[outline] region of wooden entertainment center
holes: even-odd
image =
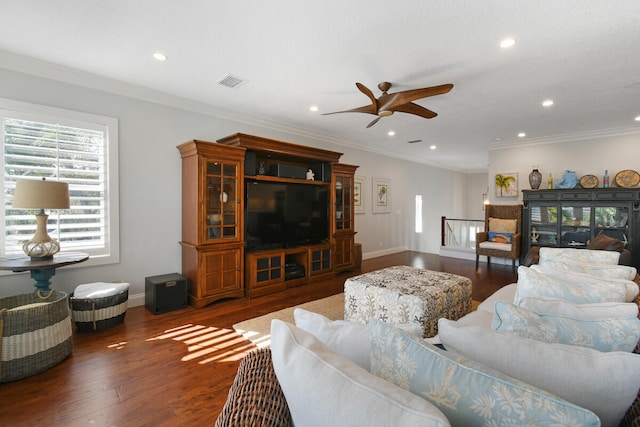
[[[342,153],[244,134],[237,133],[213,142],[194,140],[178,145],[182,161],[182,272],[189,280],[189,303],[196,308],[224,298],[255,297],[314,282],[329,275],[355,268],[354,245],[355,230],[354,221],[353,198],[354,177],[357,166],[338,163]],[[248,250],[245,232],[245,186],[254,182],[302,184],[328,190],[328,203],[326,239],[316,242],[253,250]],[[313,179],[307,176],[308,171],[312,171]]]

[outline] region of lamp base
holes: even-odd
[[[60,247],[59,243],[47,234],[46,227],[48,215],[41,211],[36,217],[37,225],[36,232],[33,238],[23,244],[23,250],[27,256],[31,257],[32,260],[43,260],[52,259],[53,255],[60,251]]]

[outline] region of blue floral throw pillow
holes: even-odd
[[[499,243],[510,244],[512,243],[512,239],[513,233],[493,232],[489,232],[488,235],[488,240],[492,242]]]
[[[414,338],[388,324],[373,318],[369,323],[371,346],[371,372],[376,375],[420,396],[437,406],[445,415],[452,426],[578,426],[601,426],[598,417],[592,412],[556,397],[544,391],[509,377],[451,351],[443,351],[419,339]]]
[[[503,301],[497,301],[495,305],[495,311],[492,324],[492,328],[497,331],[548,343],[558,343],[592,348],[603,352],[618,351],[632,352],[640,339],[640,321],[637,317],[631,318],[614,318],[579,320],[567,317],[551,315],[542,315]]]

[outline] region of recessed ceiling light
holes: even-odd
[[[432,150],[436,150],[437,146],[435,145],[431,145],[429,148]]]
[[[521,138],[525,137],[526,135],[527,134],[523,132],[519,132],[517,136]]]
[[[309,108],[311,112],[317,112],[319,110],[318,106],[314,105],[311,105],[313,106],[309,106],[311,107]]]
[[[508,38],[503,40],[500,42],[500,47],[503,48],[509,48],[515,45],[516,41],[512,38]]]
[[[549,107],[553,105],[554,103],[554,101],[549,99],[542,101],[542,105],[545,107]]]
[[[153,56],[156,60],[161,61],[165,61],[167,60],[167,56],[164,54],[160,52],[157,52],[153,54]]]
[[[640,115],[636,117],[635,116],[635,121],[639,121],[640,123]]]
[[[392,130],[388,132],[388,136],[395,136],[395,131]]]
[[[501,137],[495,137],[494,140],[496,142],[502,142],[504,139]]]

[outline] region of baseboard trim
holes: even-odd
[[[139,294],[129,295],[128,302],[128,307],[144,306],[145,304],[145,293],[141,293]]]
[[[383,250],[364,253],[363,254],[363,259],[367,259],[374,258],[382,256],[384,256],[409,250],[406,246],[401,247],[391,248]]]

